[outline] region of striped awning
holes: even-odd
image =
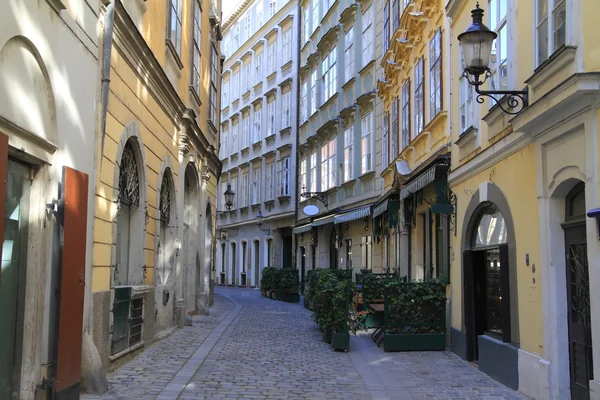
[[[308,224],[303,225],[293,228],[293,233],[295,234],[299,234],[307,232],[311,230],[312,229],[312,225],[310,223]]]
[[[403,188],[400,193],[400,197],[402,200],[406,198],[412,194],[422,189],[426,186],[434,181],[435,179],[436,166],[434,165]]]
[[[317,219],[312,222],[312,226],[320,226],[329,224],[333,222],[334,221],[334,217],[333,215],[329,215],[331,216],[324,217]]]
[[[374,208],[373,217],[374,218],[375,218],[387,211],[388,205],[388,201],[390,201],[386,199],[386,200]]]
[[[334,220],[334,224],[338,224],[364,218],[369,216],[371,208],[370,206],[366,206],[358,209],[353,210],[343,214],[336,215]]]

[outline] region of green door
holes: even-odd
[[[3,240],[1,265],[2,273],[2,278],[0,282],[0,313],[2,320],[0,327],[0,399],[17,399],[20,362],[23,319],[26,263],[28,213],[29,205],[30,171],[28,167],[13,161],[9,159],[8,168],[5,203]]]

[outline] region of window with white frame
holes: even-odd
[[[275,196],[275,181],[274,183],[275,175],[275,165],[273,162],[266,165],[266,186],[265,201],[274,200]]]
[[[306,190],[308,190],[307,181],[307,159],[303,159],[300,163],[299,182],[299,193],[301,193]]]
[[[256,26],[257,28],[262,26],[263,22],[263,6],[262,1],[258,1],[256,7]]]
[[[315,113],[318,105],[317,106],[318,92],[317,94],[318,88],[317,71],[316,69],[312,71],[311,78],[311,94],[310,115],[311,115]]]
[[[244,21],[244,40],[248,40],[251,36],[251,16],[250,12],[247,12],[244,16],[242,20]]]
[[[408,5],[412,0],[400,0],[402,1],[402,5],[400,13],[400,15],[402,14]]]
[[[254,113],[253,135],[253,143],[255,143],[260,142],[262,138],[261,133],[261,131],[262,109],[256,109]]]
[[[490,69],[491,77],[489,78],[491,90],[508,90],[508,64],[507,60],[508,54],[507,6],[508,0],[489,0],[489,26],[491,30],[495,31],[498,35],[493,44],[490,62]],[[488,102],[490,108],[494,102]]]
[[[249,204],[249,185],[248,187],[249,181],[249,176],[247,172],[242,174],[241,185],[241,196],[240,207],[247,207]]]
[[[373,126],[373,113],[371,112],[362,118],[361,125],[361,171],[363,174],[372,170],[372,156]]]
[[[362,16],[362,63],[363,67],[373,60],[373,42],[374,38],[373,29],[373,6],[369,6],[365,11]]]
[[[291,126],[291,90],[288,90],[287,92],[282,95],[282,126],[281,124],[282,129],[286,128]]]
[[[245,89],[245,92],[250,90],[251,86],[251,64],[249,59],[248,62],[244,64],[243,75],[243,81],[242,83]]]
[[[238,142],[239,124],[240,126],[239,119],[237,124],[232,125],[232,130],[230,155],[233,154],[237,153],[238,149]]]
[[[301,85],[301,93],[300,112],[300,116],[301,122],[304,122],[308,117],[307,113],[308,111],[308,100],[307,95],[308,97],[308,81],[304,80]]]
[[[354,51],[354,27],[351,27],[345,34],[345,54],[344,58],[345,68],[345,80],[346,82],[352,78],[355,74],[354,67],[354,60],[355,56]]]
[[[421,57],[414,69],[414,87],[414,108],[415,106],[414,115],[414,134],[416,138],[424,128],[424,84],[423,80],[424,74],[424,61],[423,57]]]
[[[228,81],[223,84],[222,95],[222,108],[224,108],[228,106],[229,104],[229,95],[230,81]]]
[[[276,14],[277,10],[277,4],[276,0],[269,0],[269,18],[273,17]]]
[[[335,1],[336,0],[323,0],[323,16],[325,16]]]
[[[312,3],[312,32],[316,32],[315,31],[319,25],[319,0],[313,0]]]
[[[237,183],[237,177],[232,177],[230,182],[232,190],[235,193],[240,193],[238,192]],[[232,210],[237,208],[237,205],[235,199],[236,196],[234,196],[232,208]]]
[[[274,40],[273,42],[269,43],[268,48],[268,56],[267,54],[268,60],[268,66],[267,64],[268,69],[268,73],[269,75],[276,71],[276,41]]]
[[[218,75],[217,52],[213,42],[211,48],[211,82],[209,98],[209,119],[215,127],[217,124],[217,83]]]
[[[170,41],[178,55],[181,55],[182,26],[182,6],[183,0],[169,0],[170,5],[169,9],[170,13],[168,21],[167,33],[167,37]]]
[[[238,49],[240,46],[240,24],[238,23],[236,23],[233,28],[234,34],[234,49]]]
[[[390,162],[389,159],[389,121],[390,117],[388,112],[383,114],[382,121],[382,169],[386,169]]]
[[[317,155],[316,151],[310,155],[310,181],[308,185],[306,191],[310,192],[311,191],[315,192],[318,190],[317,185]]]
[[[389,48],[390,44],[390,32],[389,28],[390,18],[390,0],[386,0],[384,8],[383,32],[383,53],[385,54]]]
[[[242,124],[242,149],[248,148],[250,143],[250,119],[248,114],[247,116],[243,117]]]
[[[429,62],[430,68],[429,77],[430,85],[429,89],[430,101],[429,115],[431,121],[442,109],[442,65],[441,56],[442,52],[441,45],[441,28],[439,28],[430,42],[429,47]]]
[[[291,60],[292,58],[292,47],[291,43],[292,37],[292,30],[291,28],[286,31],[283,34],[282,53],[283,51],[282,58],[282,62],[285,63]]]
[[[361,242],[362,264],[362,269],[372,270],[372,235],[366,235],[361,238]]]
[[[301,27],[301,31],[302,45],[304,45],[309,39],[309,12],[308,7],[303,7],[301,12],[302,12],[303,23],[302,23]]]
[[[192,76],[191,81],[195,92],[200,96],[200,82],[201,60],[201,43],[202,37],[201,32],[202,16],[202,12],[199,0],[197,0],[194,3],[193,33],[193,53]]]
[[[291,158],[287,157],[278,161],[278,187],[277,196],[289,196],[290,182],[290,159]]]
[[[232,76],[232,102],[233,102],[239,99],[239,73],[234,73]]]
[[[392,103],[391,128],[391,134],[390,132],[391,140],[391,146],[390,151],[391,159],[395,160],[399,153],[398,139],[400,138],[399,123],[399,100],[397,96]]]
[[[321,191],[325,191],[336,186],[336,174],[335,151],[335,138],[322,146],[321,151]]]
[[[229,134],[228,130],[223,130],[222,133],[221,138],[220,149],[220,153],[219,157],[222,159],[226,158],[229,156],[228,151],[229,151],[228,144],[228,134]]]
[[[549,56],[555,52],[566,43],[566,0],[537,0],[536,24],[537,42],[537,64],[538,66],[546,60]]]
[[[324,93],[324,101],[326,101],[336,92],[337,86],[337,79],[336,58],[337,47],[333,47],[333,48],[329,53],[322,61],[322,74]]]
[[[261,175],[261,169],[262,168],[258,167],[253,170],[252,193],[251,203],[252,205],[259,204],[260,202],[260,197]]]
[[[354,153],[353,149],[354,133],[354,128],[351,124],[344,132],[344,183],[354,178]]]
[[[475,125],[476,118],[475,117],[475,107],[473,99],[474,97],[474,87],[469,83],[467,78],[461,74],[459,81],[459,121],[460,133],[464,132],[471,127]],[[462,71],[462,65],[464,64],[462,51],[460,51],[460,62],[459,71]]]
[[[400,13],[399,8],[399,4],[401,0],[392,0],[391,18],[392,22],[392,27],[391,36],[395,33],[399,26]]]
[[[261,82],[263,78],[262,69],[262,53],[260,53],[255,55],[254,60],[254,78],[253,80],[255,85]]]
[[[406,148],[410,142],[411,138],[411,126],[410,95],[410,80],[407,80],[402,87],[401,99],[402,105],[401,113],[402,137],[402,151]]]
[[[267,137],[268,137],[274,134],[275,132],[275,99],[273,98],[271,102],[267,104],[267,133],[266,131]]]

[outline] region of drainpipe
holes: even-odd
[[[295,107],[296,115],[296,131],[295,154],[296,159],[295,162],[295,194],[296,192],[294,211],[294,226],[298,219],[298,208],[300,191],[298,185],[299,158],[298,144],[299,146],[299,131],[300,121],[299,104]],[[294,19],[297,21],[297,40],[293,42],[297,44],[296,75],[296,96],[300,96],[300,78],[298,73],[301,60],[301,28],[302,14],[301,16],[302,9],[298,3],[297,10],[297,18]],[[298,269],[296,264],[297,262],[297,256],[298,244],[296,240],[296,235],[294,234],[292,228],[292,237],[295,244],[294,253],[292,259],[292,267]],[[304,280],[303,276],[299,279]]]
[[[106,8],[102,59],[101,82],[101,111],[100,120],[101,124],[100,131],[101,136],[100,159],[100,171],[102,166],[104,147],[105,135],[108,98],[109,91],[111,55],[113,35],[114,17],[114,1],[108,4]]]

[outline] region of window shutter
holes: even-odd
[[[510,290],[509,271],[509,267],[508,244],[503,244],[499,246],[500,274],[500,282],[502,299],[501,303],[502,321],[502,338],[503,342],[511,342],[511,329],[510,306]]]

